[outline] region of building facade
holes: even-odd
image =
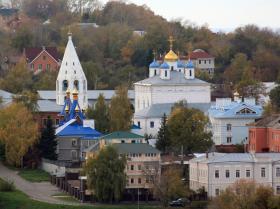
[[[197,49],[190,53],[190,58],[194,64],[196,69],[198,69],[208,73],[208,74],[212,75],[214,74],[215,66],[215,58],[211,55],[209,54],[205,51],[201,49]]]
[[[209,154],[190,160],[189,163],[190,174],[189,176],[190,184],[190,188],[196,191],[203,187],[207,193],[209,197],[214,197],[218,195],[229,186],[233,185],[237,180],[244,179],[255,181],[256,183],[264,185],[271,186],[276,194],[280,194],[280,153],[258,153],[254,154],[248,153],[231,153],[227,154],[221,153],[209,153]]]
[[[183,100],[190,104],[210,104],[211,100],[210,95],[210,84],[195,77],[195,67],[191,60],[185,61],[180,60],[177,54],[172,50],[173,44],[173,40],[171,37],[170,42],[170,51],[165,56],[162,62],[154,60],[149,67],[149,78],[139,81],[134,84],[135,90],[135,108],[134,123],[140,125],[141,128],[145,127],[142,134],[152,134],[157,133],[161,118],[163,114],[155,117],[151,115],[144,116],[143,112],[151,112],[155,105],[168,104],[173,104],[179,101]],[[170,110],[164,113],[169,114]],[[169,105],[170,108],[173,107]]]
[[[253,152],[280,152],[280,116],[278,115],[271,115],[273,116],[266,117],[256,122],[249,125],[249,140],[248,151]]]
[[[233,145],[242,143],[247,144],[248,140],[248,127],[247,125],[253,122],[257,119],[261,117],[262,113],[262,107],[255,104],[255,99],[245,98],[243,102],[237,97],[233,102],[231,98],[216,98],[216,104],[211,107],[208,112],[209,114],[209,118],[213,135],[213,140],[216,145]]]
[[[60,62],[59,55],[57,51],[56,47],[46,47],[42,46],[44,47],[35,47],[25,48],[24,51],[24,57],[25,57],[28,64],[29,69],[30,69],[35,73],[33,74],[37,74],[41,72],[52,71],[57,71],[59,70]]]

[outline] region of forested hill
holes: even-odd
[[[152,50],[156,50],[158,55],[168,51],[168,35],[173,35],[175,39],[174,50],[180,51],[180,55],[186,55],[189,50],[199,48],[206,50],[216,58],[216,65],[217,69],[213,78],[201,75],[212,83],[228,83],[231,89],[238,88],[240,82],[267,81],[275,81],[279,74],[280,64],[280,34],[266,28],[259,28],[253,25],[248,25],[237,29],[231,33],[214,33],[205,26],[197,26],[178,20],[169,22],[162,17],[155,15],[148,7],[114,1],[100,7],[96,3],[96,1],[88,0],[88,2],[93,2],[91,10],[80,13],[83,9],[73,6],[73,0],[57,0],[53,1],[23,0],[20,9],[21,25],[15,30],[7,30],[0,26],[0,55],[1,63],[4,57],[22,53],[23,47],[34,46],[57,46],[62,56],[67,39],[67,31],[71,30],[76,47],[88,80],[89,89],[112,89],[123,83],[128,84],[131,88],[133,82],[145,78],[148,74],[148,66],[153,58]],[[38,89],[54,88],[56,79],[45,79],[43,74],[39,78],[33,79]],[[133,30],[144,30],[147,34],[142,37],[133,35]],[[88,27],[77,25],[81,23],[96,23],[99,27]],[[4,80],[7,73],[2,70],[1,75]],[[0,87],[5,89],[5,85],[0,80]],[[50,84],[46,84],[47,80]]]

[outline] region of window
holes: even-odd
[[[206,64],[206,60],[204,60],[204,64]]]
[[[59,125],[59,119],[55,119],[55,125]]]
[[[151,121],[150,124],[150,128],[154,128],[154,121]]]
[[[165,77],[167,77],[167,71],[165,71]]]
[[[156,70],[154,70],[154,76],[156,76]]]
[[[141,124],[140,121],[138,121],[137,124],[140,129],[141,125],[140,127]]]
[[[218,196],[219,196],[219,189],[217,189],[219,188],[215,189],[215,195]]]
[[[232,137],[227,137],[227,143],[231,143],[232,141]]]
[[[250,170],[246,170],[246,177],[249,178],[250,176]]]
[[[240,178],[240,170],[236,170],[236,178]]]
[[[232,127],[232,125],[231,124],[227,124],[226,127],[227,131],[231,131]]]
[[[280,194],[280,186],[277,186],[276,189],[276,194]]]
[[[39,70],[42,70],[42,64],[39,64],[38,67]]]
[[[226,178],[229,178],[230,177],[230,173],[229,170],[226,170],[225,174]]]
[[[79,89],[79,82],[80,81],[76,80],[74,82],[74,86],[78,91]]]
[[[201,60],[199,60],[199,64],[201,64]]]
[[[192,77],[192,70],[189,70],[189,76]]]
[[[136,143],[136,141],[134,140],[132,140],[131,143]]]
[[[265,173],[265,168],[261,168],[261,177],[263,177],[264,178],[266,174]]]
[[[46,126],[47,124],[47,119],[45,117],[43,120],[43,126]]]
[[[71,152],[72,160],[76,160],[77,158],[77,151],[76,150],[72,150]]]
[[[66,91],[68,87],[68,82],[69,81],[65,80],[63,82],[63,91]]]
[[[134,170],[134,165],[131,165],[130,168],[130,170]]]
[[[141,170],[141,165],[138,165],[138,170]]]
[[[77,140],[73,139],[72,142],[72,146],[75,147],[77,146]]]
[[[46,67],[47,70],[50,70],[50,64],[47,64]]]
[[[132,185],[133,183],[134,185],[134,179],[132,177],[130,181]]]
[[[125,140],[121,140],[121,143],[125,143]]]
[[[219,170],[215,170],[215,178],[219,178]]]
[[[75,66],[75,63],[73,61],[73,66]]]
[[[280,167],[277,167],[276,170],[276,177],[280,177]]]
[[[172,67],[171,65],[171,71],[175,70],[174,69],[173,65]]]
[[[209,64],[211,64],[211,60],[209,60]]]
[[[141,178],[138,178],[138,184],[141,184]]]

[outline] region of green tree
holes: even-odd
[[[11,69],[5,77],[0,79],[0,88],[13,93],[19,93],[23,91],[24,90],[32,89],[32,83],[33,85],[32,76],[32,72],[27,68],[27,64],[25,60],[23,59],[21,59],[16,65],[15,67]]]
[[[98,200],[102,202],[108,202],[112,203],[114,201],[119,201],[126,184],[126,176],[124,171],[126,165],[126,161],[125,157],[120,157],[116,149],[111,146],[107,146],[99,152],[97,156],[88,160],[85,167],[85,172],[88,178],[87,181],[89,188],[93,190]]]
[[[271,102],[272,105],[274,110],[276,110],[278,112],[280,109],[280,85],[278,85],[278,86],[271,90],[269,95]]]
[[[49,117],[48,117],[46,126],[43,128],[40,139],[39,138],[38,149],[39,149],[41,153],[41,157],[51,160],[56,160],[57,158],[56,150],[57,146],[57,143],[55,139],[55,131],[53,126],[53,122],[51,118]]]
[[[90,108],[88,108],[87,113],[87,117],[95,120],[95,128],[99,131],[103,133],[108,133],[109,129],[110,129],[109,125],[108,111],[108,107],[105,101],[105,96],[104,98],[103,94],[100,94],[98,98],[96,103]]]
[[[205,152],[211,147],[213,143],[211,139],[211,132],[207,131],[206,129],[209,122],[207,117],[199,110],[191,108],[183,107],[174,108],[168,120],[168,128],[172,145],[178,152],[183,148],[184,153],[187,154],[195,152]]]
[[[0,110],[0,138],[1,142],[5,144],[5,155],[7,162],[11,165],[19,166],[22,165],[22,160],[23,156],[27,153],[29,148],[30,148],[37,142],[38,136],[38,126],[36,122],[35,122],[31,113],[24,105],[18,103],[14,103],[4,109]]]
[[[182,180],[181,171],[177,169],[171,168],[170,168],[165,171],[161,174],[160,181],[154,185],[155,194],[157,198],[159,198],[160,201],[163,207],[167,207],[170,200],[172,200],[180,197],[184,197],[186,194],[187,189],[184,185],[183,181]]]
[[[45,71],[47,72],[42,72],[35,76],[34,77],[33,79],[34,83],[34,89],[43,90],[55,90],[56,88],[56,80],[58,73],[58,71]]]
[[[110,130],[113,131],[125,130],[124,131],[130,130],[131,127],[132,117],[133,114],[131,108],[131,104],[128,98],[128,91],[127,87],[123,86],[119,86],[116,90],[116,95],[112,98],[109,109],[109,112]]]
[[[21,28],[11,40],[11,42],[12,46],[18,50],[20,52],[22,52],[24,48],[29,47],[31,46],[33,41],[34,37],[32,33],[27,27],[22,27],[24,28]]]
[[[158,132],[157,138],[158,138],[157,142],[156,143],[156,148],[160,150],[163,153],[168,153],[170,151],[171,147],[171,142],[170,140],[168,127],[167,123],[167,119],[166,114],[164,114],[161,120],[161,126]]]

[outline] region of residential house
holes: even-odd
[[[202,188],[204,188],[210,198],[218,195],[224,190],[228,187],[234,184],[237,180],[244,179],[250,180],[263,185],[271,186],[276,194],[280,194],[280,153],[258,153],[254,154],[250,153],[211,153],[195,158],[189,161],[189,172],[190,189],[197,191]]]
[[[42,72],[49,71],[57,71],[59,70],[60,62],[60,58],[56,47],[48,47],[42,46],[44,47],[29,47],[24,49],[24,57],[25,57],[29,67],[35,74]]]
[[[213,140],[216,145],[223,145],[225,146],[230,145],[234,145],[243,143],[246,144],[248,140],[248,127],[247,125],[253,122],[257,119],[261,117],[263,111],[262,107],[256,104],[254,98],[245,98],[243,102],[240,100],[236,94],[235,100],[233,102],[231,98],[216,98],[216,104],[212,106],[208,111],[209,115],[209,118],[213,135]]]
[[[253,152],[280,152],[280,115],[274,115],[266,117],[265,117],[261,119],[256,122],[249,125],[249,140],[248,151]]]
[[[197,49],[192,52],[191,52],[189,56],[192,61],[194,64],[196,69],[199,69],[212,75],[214,74],[215,66],[215,57],[214,57],[205,51],[201,49]]]

